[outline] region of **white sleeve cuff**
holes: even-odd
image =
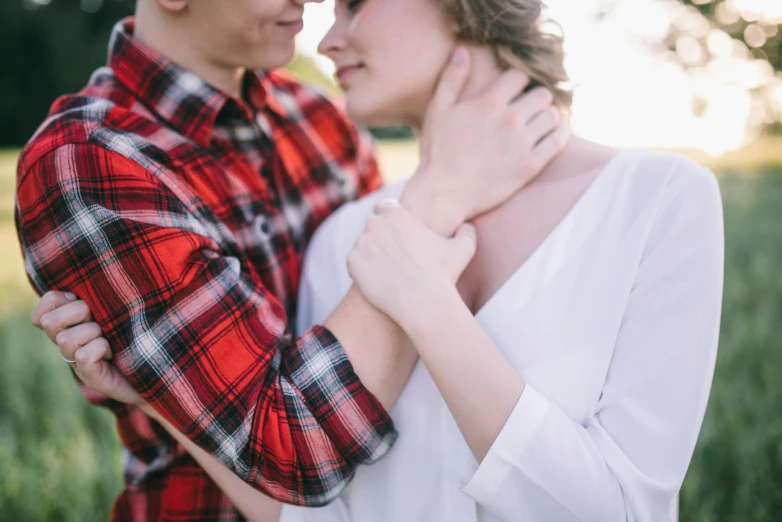
[[[479,504],[489,504],[500,487],[517,464],[532,439],[549,408],[550,402],[527,383],[524,391],[498,436],[480,465],[471,457],[461,478],[462,492]]]

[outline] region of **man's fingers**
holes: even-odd
[[[33,325],[39,328],[42,328],[41,319],[45,314],[53,310],[77,299],[75,295],[69,292],[53,291],[49,291],[42,296],[35,308],[31,314],[31,321]]]
[[[66,328],[91,321],[92,317],[88,305],[83,301],[73,301],[63,305],[55,309],[44,314],[40,320],[41,327],[55,344],[57,344],[56,336]]]
[[[502,107],[510,103],[520,96],[530,81],[529,76],[517,69],[509,69],[501,74],[485,91],[482,96],[486,98],[487,104]]]
[[[76,350],[74,358],[80,366],[81,365],[95,364],[102,360],[110,360],[112,356],[108,341],[104,338],[100,337],[89,342]]]
[[[455,104],[466,82],[470,68],[470,55],[466,48],[459,46],[454,51],[449,62],[444,69],[440,77],[432,102],[434,106],[442,108],[447,108]]]

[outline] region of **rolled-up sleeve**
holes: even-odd
[[[296,339],[287,331],[285,311],[241,259],[223,253],[201,220],[156,178],[130,160],[91,144],[63,145],[38,160],[20,176],[17,194],[17,225],[29,277],[39,293],[52,289],[73,291],[88,304],[115,353],[115,363],[137,391],[180,431],[218,458],[244,480],[282,502],[315,506],[330,502],[348,482],[358,464],[374,462],[388,451],[396,436],[391,420],[374,396],[362,386],[337,339],[323,326],[313,326]]]
[[[651,227],[617,338],[606,381],[594,416],[584,424],[577,423],[529,384],[481,465],[472,460],[463,474],[463,492],[505,520],[547,520],[652,521],[675,520],[676,502],[696,443],[708,401],[716,357],[722,297],[724,248],[721,198],[715,176],[706,170],[694,168],[671,181]]]

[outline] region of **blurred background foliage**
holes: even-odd
[[[116,20],[132,12],[132,3],[126,0],[3,0],[0,4],[0,48],[4,60],[0,80],[0,148],[0,190],[0,290],[0,521],[108,521],[111,503],[122,486],[120,449],[111,414],[88,405],[76,388],[69,370],[55,354],[52,344],[29,324],[29,313],[35,298],[26,280],[13,223],[13,195],[17,151],[32,134],[56,96],[78,90],[97,66],[103,65],[109,32]],[[681,493],[681,521],[775,522],[782,520],[782,392],[779,384],[782,355],[782,239],[782,138],[772,136],[779,128],[779,110],[766,96],[773,82],[755,87],[755,93],[765,108],[764,136],[741,150],[717,158],[686,152],[718,173],[724,199],[726,234],[726,271],[721,344],[709,409],[690,470]],[[737,4],[753,0],[662,0],[671,2],[678,11],[665,38],[650,43],[697,74],[726,51],[744,60],[759,61],[778,76],[782,66],[779,27],[782,20],[765,20]],[[380,141],[379,155],[388,180],[410,172],[416,163],[416,143],[408,141]],[[338,91],[309,57],[299,56],[289,68],[303,79],[337,95]],[[376,129],[380,138],[410,137],[408,128]],[[613,0],[606,0],[605,17],[610,17]],[[692,107],[698,110],[697,92]]]

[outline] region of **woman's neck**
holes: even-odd
[[[483,91],[503,73],[497,64],[494,54],[490,49],[484,46],[473,46],[465,45],[470,54],[470,72],[466,83],[460,95],[460,100],[468,99],[476,96]],[[423,127],[426,111],[426,107],[423,107],[419,114],[412,115],[410,124],[418,134]]]
[[[470,73],[461,94],[460,99],[468,99],[476,96],[482,92],[501,76],[503,71],[497,64],[495,54],[490,48],[483,46],[479,47],[467,46],[470,53]]]

